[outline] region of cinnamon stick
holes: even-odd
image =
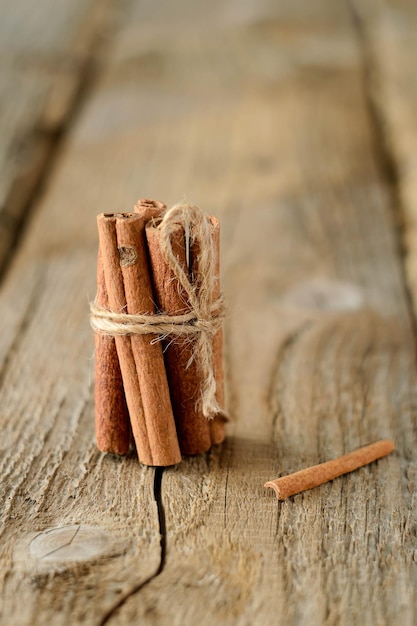
[[[283,500],[293,495],[320,485],[344,474],[355,470],[382,457],[387,455],[395,449],[394,443],[389,440],[381,440],[333,460],[329,461],[265,483],[265,488],[273,488],[278,499]]]
[[[156,338],[150,334],[132,334],[131,342],[141,394],[147,434],[151,456],[150,465],[165,466],[172,465],[181,461],[181,456],[172,409],[161,343],[152,341]],[[135,315],[142,314],[151,315],[155,314],[155,309],[146,253],[144,230],[148,215],[142,214],[125,214],[116,218],[116,232],[128,314]]]
[[[123,455],[129,451],[131,434],[131,430],[120,368],[114,338],[110,336],[95,332],[95,421],[97,446],[99,450]],[[108,308],[109,304],[103,269],[101,250],[99,248],[97,267],[97,285],[96,304],[101,307]]]
[[[209,421],[198,407],[198,402],[201,385],[201,375],[199,365],[193,357],[194,349],[194,341],[167,337],[164,354],[172,404],[177,426],[178,436],[182,453],[188,455],[198,454],[207,451],[213,443],[222,441],[224,437],[224,427],[220,419],[211,426]],[[159,310],[166,314],[176,315],[190,312],[190,304],[173,271],[167,264],[161,250],[159,230],[149,224],[146,231],[151,266],[155,300]],[[179,225],[173,228],[171,239],[172,250],[185,272],[190,273],[187,264],[184,229]],[[222,370],[216,356],[217,375],[221,376]],[[222,395],[222,388],[219,384],[219,394]],[[191,258],[190,262],[191,268],[194,262]],[[221,359],[221,352],[217,358]]]
[[[148,221],[153,218],[157,218],[162,216],[167,207],[165,203],[156,200],[145,198],[147,199],[139,199],[134,207],[134,211],[143,217]]]

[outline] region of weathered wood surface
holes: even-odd
[[[414,492],[417,473],[414,416],[416,382],[414,320],[407,295],[397,225],[398,199],[384,164],[381,136],[368,95],[367,52],[358,31],[358,14],[342,3],[214,2],[207,11],[185,0],[179,3],[131,3],[107,53],[106,64],[81,113],[70,128],[48,186],[2,284],[0,295],[3,329],[0,335],[1,504],[1,623],[38,624],[314,624],[413,624],[416,607],[416,502]],[[229,307],[226,335],[229,405],[235,420],[225,445],[161,473],[138,465],[135,458],[119,459],[97,453],[94,444],[91,376],[93,340],[87,324],[88,301],[94,294],[96,248],[95,213],[130,208],[139,196],[154,196],[171,204],[184,196],[220,217],[223,231],[223,280]],[[265,481],[385,437],[394,439],[398,450],[386,459],[281,504],[262,487]]]
[[[25,0],[16,0],[12,6],[4,0],[0,1],[0,99],[1,103],[0,134],[0,272],[10,261],[10,253],[36,198],[41,191],[41,184],[51,173],[59,148],[61,135],[82,100],[109,29],[114,20],[108,1],[85,0],[67,1],[59,4],[50,0],[40,0],[35,7]]]
[[[366,53],[369,94],[374,107],[376,120],[381,132],[382,148],[385,152],[388,173],[396,190],[397,198],[399,227],[403,229],[404,243],[407,255],[406,267],[410,290],[415,310],[417,306],[417,105],[417,74],[415,70],[415,60],[417,56],[417,4],[412,0],[375,2],[374,0],[358,1],[354,3],[357,25]]]

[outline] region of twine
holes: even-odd
[[[202,414],[208,419],[220,414],[226,416],[216,399],[216,382],[213,367],[213,338],[220,329],[224,318],[224,308],[222,295],[213,304],[213,292],[215,284],[216,252],[211,231],[211,224],[208,216],[194,205],[177,205],[166,211],[160,222],[155,227],[160,231],[161,250],[165,260],[186,294],[191,312],[178,315],[168,315],[163,313],[134,315],[110,311],[92,303],[90,307],[91,315],[90,319],[93,330],[101,334],[111,336],[141,334],[155,334],[154,342],[163,340],[169,337],[194,339],[195,345],[187,367],[195,360],[198,364],[203,381],[200,401]],[[191,280],[172,251],[171,237],[177,224],[184,228],[185,235],[187,264],[189,267],[189,253],[193,245],[198,245],[197,272],[193,272]]]

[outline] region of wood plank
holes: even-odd
[[[361,56],[351,21],[341,11],[336,22],[311,25],[300,20],[270,21],[192,41],[192,67],[185,63],[189,49],[182,38],[144,57],[129,50],[125,76],[146,82],[147,94],[125,90],[123,111],[137,111],[146,118],[140,141],[148,145],[153,164],[146,173],[130,177],[144,182],[146,193],[163,189],[172,200],[185,188],[194,201],[204,200],[223,220],[226,289],[230,304],[227,339],[230,396],[236,422],[233,435],[223,449],[164,473],[163,494],[167,526],[167,557],[164,569],[139,595],[131,597],[110,623],[223,624],[270,624],[279,619],[288,624],[370,624],[411,623],[414,609],[413,542],[408,529],[415,505],[408,491],[416,469],[411,407],[415,381],[414,346],[395,236],[390,191],[374,157],[373,131],[362,82]],[[340,454],[380,437],[394,437],[400,450],[393,457],[280,505],[262,486],[267,479]],[[123,119],[132,142],[119,143],[120,173],[133,157],[134,146],[139,144],[128,116]],[[125,78],[119,65],[106,89],[121,94]],[[253,62],[253,51],[261,51],[272,67]],[[160,114],[157,128],[145,113]],[[141,40],[129,26],[129,42]],[[214,95],[209,77],[215,75],[218,87]],[[175,155],[175,180],[168,172]],[[154,89],[155,71],[159,71],[159,90]]]
[[[0,298],[3,331],[0,336],[1,429],[1,564],[1,622],[22,624],[95,623],[123,597],[142,585],[159,570],[161,556],[158,513],[154,495],[154,471],[138,467],[135,456],[122,460],[99,455],[95,448],[92,421],[92,343],[86,320],[85,260],[83,249],[67,236],[63,250],[54,250],[54,233],[44,215],[40,236],[35,235],[35,250],[28,244],[8,273]],[[0,121],[1,150],[0,217],[0,262],[7,258],[18,224],[54,148],[55,137],[68,121],[83,75],[97,50],[91,50],[109,18],[109,3],[85,1],[56,6],[50,2],[41,2],[28,20],[27,3],[15,3],[0,27],[0,50],[4,62],[0,71],[0,92],[3,105]],[[72,220],[82,228],[81,211],[70,206],[66,221],[65,208],[60,205],[61,225]],[[94,261],[91,257],[90,292],[93,296]],[[50,27],[42,38],[46,22]],[[93,234],[94,220],[88,222]]]
[[[122,597],[157,573],[160,562],[160,542],[157,507],[154,498],[154,478],[152,470],[138,467],[136,456],[122,459],[100,456],[95,447],[92,422],[91,361],[92,348],[89,333],[85,326],[87,297],[82,288],[85,272],[85,253],[76,248],[66,254],[47,256],[47,223],[38,255],[20,257],[3,288],[0,301],[5,327],[13,337],[1,339],[1,486],[0,576],[3,600],[1,623],[8,624],[18,615],[18,624],[71,623],[93,623]]]
[[[57,147],[57,140],[76,104],[80,88],[87,79],[88,69],[99,49],[106,25],[112,16],[109,10],[109,2],[98,3],[93,0],[79,0],[58,5],[50,0],[43,0],[37,3],[35,11],[29,9],[26,1],[19,0],[11,3],[0,2],[0,54],[1,58],[0,75],[0,96],[2,104],[0,125],[0,269],[7,265],[20,225],[25,219],[43,175]]]
[[[90,38],[92,25],[91,19],[94,12],[96,16],[104,9],[97,9],[95,0],[74,0],[62,3],[58,6],[50,0],[38,0],[35,11],[31,9],[26,0],[15,0],[12,5],[6,0],[0,0],[0,11],[2,18],[0,22],[0,50],[3,56],[8,56],[33,59],[31,62],[42,59],[51,62],[58,57],[62,60],[69,55],[73,59],[90,53],[86,35],[90,30]],[[107,2],[104,3],[107,11],[109,6]]]
[[[414,309],[417,310],[417,132],[417,78],[415,70],[415,60],[417,53],[417,5],[411,0],[375,2],[368,0],[364,2],[355,2],[354,5],[362,38],[367,51],[370,96],[373,101],[382,139],[391,165],[394,179],[393,184],[397,187],[399,227],[403,230],[404,242],[407,256],[406,267],[410,293],[414,303]]]
[[[416,448],[412,417],[416,379],[414,345],[392,216],[392,198],[374,156],[373,136],[361,76],[361,57],[347,9],[325,1],[306,11],[305,3],[258,3],[256,9],[237,2],[229,5],[225,22],[223,4],[216,3],[195,38],[187,2],[178,9],[178,35],[159,40],[167,29],[150,4],[146,24],[139,7],[128,14],[107,70],[68,139],[58,167],[0,295],[0,305],[7,332],[0,334],[0,413],[3,453],[1,565],[5,625],[20,607],[22,624],[66,623],[221,624],[271,624],[279,619],[287,624],[412,624],[415,577],[413,535]],[[134,457],[119,461],[95,453],[90,385],[92,338],[86,322],[88,298],[93,296],[96,248],[95,213],[131,207],[139,194],[175,202],[184,195],[220,217],[223,225],[224,283],[230,309],[226,332],[230,406],[236,421],[225,446],[164,472],[162,491],[166,522],[166,558],[160,575],[160,531],[153,491],[153,471],[136,465]],[[262,485],[268,479],[332,457],[381,437],[393,437],[399,449],[394,455],[356,473],[280,504]],[[156,38],[141,38],[149,23]]]

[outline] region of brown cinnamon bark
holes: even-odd
[[[121,373],[114,338],[96,332],[95,337],[95,421],[97,446],[99,450],[123,455],[129,452],[131,432]],[[97,285],[96,304],[107,309],[109,305],[101,254],[99,249],[97,268]]]
[[[199,365],[194,359],[189,366],[194,349],[194,341],[168,338],[165,343],[164,355],[178,435],[182,453],[188,455],[197,454],[207,451],[213,443],[218,443],[224,439],[224,424],[220,418],[210,421],[205,418],[197,405],[201,388],[201,375]],[[173,272],[166,263],[161,250],[159,231],[150,224],[146,229],[155,299],[159,310],[169,314],[178,314],[190,312],[190,305],[186,295],[180,287]],[[184,270],[188,272],[183,227],[179,226],[174,230],[171,241],[173,251]],[[214,366],[216,375],[222,378],[221,349],[221,334],[216,339],[216,350],[220,350],[216,356]],[[224,400],[222,382],[220,382],[218,400]],[[193,268],[193,260],[191,255],[190,263]],[[220,242],[217,236],[216,245]]]
[[[395,448],[394,443],[390,440],[381,440],[330,461],[304,469],[292,474],[265,483],[264,488],[273,488],[278,499],[282,500],[306,490],[319,486],[342,475],[353,471],[363,466],[391,453]]]
[[[136,204],[134,208],[135,213],[138,213],[148,221],[153,218],[161,217],[167,207],[165,203],[155,200],[145,198],[147,199],[139,199]]]
[[[132,429],[136,445],[139,460],[146,464],[152,464],[152,459],[147,432],[139,384],[130,336],[116,336],[115,341]],[[115,214],[101,214],[97,216],[99,243],[102,255],[104,273],[110,308],[115,312],[124,312],[126,308],[126,300],[124,290],[123,279],[117,243]]]
[[[138,377],[151,456],[151,465],[166,466],[175,464],[182,461],[171,403],[161,343],[151,341],[156,338],[151,334],[132,334],[131,343]],[[128,314],[144,314],[151,315],[155,313],[155,309],[146,251],[144,229],[148,216],[131,213],[116,218],[117,243],[119,251]]]
[[[220,406],[224,408],[225,404],[223,357],[223,332],[221,329],[216,335],[213,341],[213,367],[217,386],[216,397]],[[148,221],[154,218],[161,218],[167,207],[163,202],[151,199],[140,199],[135,206],[135,211],[143,216]],[[213,302],[219,298],[220,294],[220,224],[216,218],[212,218],[214,243],[217,253],[217,261],[215,270],[216,276],[213,297]],[[219,444],[224,440],[226,419],[221,416],[215,416],[214,419],[209,421],[209,427],[212,444]],[[197,249],[193,250],[195,258],[198,253]],[[197,267],[193,267],[193,271],[197,270]]]

